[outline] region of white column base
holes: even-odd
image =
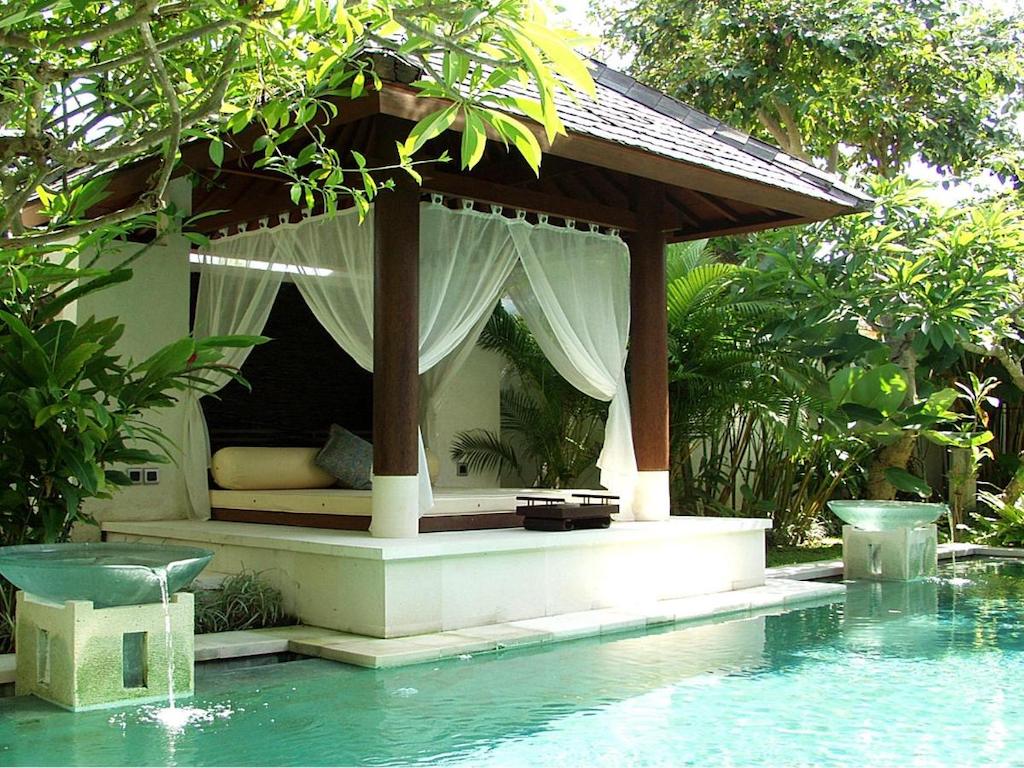
[[[419,479],[417,475],[405,476],[377,476],[373,477],[371,510],[372,514],[370,529],[371,536],[382,538],[409,538],[419,536]]]
[[[669,471],[639,471],[632,505],[633,511],[633,518],[638,521],[655,521],[668,519],[670,515]]]

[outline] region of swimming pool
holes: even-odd
[[[390,670],[364,670],[320,660],[306,660],[246,669],[198,668],[196,705],[209,708],[209,720],[175,732],[147,719],[145,708],[74,714],[30,698],[0,699],[0,765],[49,764],[309,765],[608,766],[644,765],[811,766],[1024,765],[1024,601],[1024,561],[982,560],[958,564],[956,575],[971,583],[955,586],[948,564],[937,581],[897,584],[851,583],[844,603],[717,623],[574,641]]]

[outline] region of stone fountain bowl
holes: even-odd
[[[161,589],[157,571],[165,571],[169,595],[190,585],[212,558],[213,553],[204,549],[184,546],[117,542],[113,543],[81,543],[26,545],[0,548],[0,573],[17,587],[35,596],[58,603],[70,600],[91,600],[95,608],[161,602]]]
[[[946,504],[899,501],[863,500],[832,500],[827,505],[842,521],[859,529],[870,531],[883,531],[904,528],[914,528],[933,523],[942,515],[949,511]]]

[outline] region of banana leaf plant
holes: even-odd
[[[912,382],[902,367],[894,363],[872,366],[849,365],[830,377],[829,388],[833,402],[848,420],[847,428],[878,446],[882,456],[905,445],[907,436],[920,437],[940,446],[967,448],[979,448],[994,439],[992,433],[986,429],[965,428],[964,415],[954,410],[954,404],[964,396],[954,388],[938,388],[926,397],[919,397]],[[934,493],[927,481],[904,469],[906,461],[892,462],[884,469],[884,480],[900,491],[928,498]]]

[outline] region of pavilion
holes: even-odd
[[[373,476],[370,534],[208,520],[104,523],[105,535],[115,539],[173,539],[216,548],[215,570],[281,569],[280,586],[304,622],[383,638],[614,605],[628,596],[646,600],[738,589],[763,583],[763,520],[669,518],[669,446],[665,250],[669,243],[811,222],[866,209],[869,198],[819,169],[595,62],[596,97],[561,94],[557,106],[568,133],[548,143],[540,126],[531,125],[544,151],[539,177],[498,142],[489,141],[481,163],[467,172],[437,163],[422,166],[422,187],[405,180],[378,196],[371,209],[372,237],[364,243],[372,279],[364,280],[372,305],[359,351],[345,350],[373,374]],[[577,276],[621,278],[622,308],[608,311],[628,337],[628,407],[607,436],[617,435],[615,462],[631,465],[624,488],[635,522],[616,523],[611,530],[561,534],[478,530],[417,536],[423,507],[419,399],[424,356],[421,299],[432,278],[421,253],[422,229],[454,215],[478,214],[483,228],[498,222],[508,267],[492,281],[503,289],[513,270],[528,273],[533,294],[541,292],[524,249],[540,264],[559,248],[523,245],[540,229],[557,227],[559,239],[591,243],[562,253],[572,276],[573,254],[581,254]],[[282,179],[253,168],[256,128],[239,135],[218,169],[203,142],[184,146],[182,168],[201,180],[190,191],[192,213],[215,212],[198,223],[212,238],[211,253],[245,257],[246,244],[261,238],[284,241],[286,230],[331,217],[297,209]],[[414,92],[417,71],[388,55],[375,60],[383,87],[343,105],[327,130],[341,156],[356,149],[373,165],[393,162],[394,145],[419,119],[445,105]],[[115,174],[105,208],[119,208],[142,188],[156,161],[142,161]],[[607,342],[576,339],[580,318],[594,317],[578,307],[569,308],[550,296],[572,341],[562,346],[563,366],[578,347],[601,359]],[[432,356],[444,357],[467,340],[496,295],[490,288]],[[595,386],[602,399],[625,404],[625,337],[609,386]],[[525,572],[540,573],[533,603],[510,596],[507,580]],[[458,154],[460,123],[425,146],[424,155]],[[456,587],[478,580],[499,585],[466,598]],[[597,569],[609,573],[590,588],[578,585]],[[549,306],[538,309],[538,323],[556,325]],[[333,254],[320,251],[318,265],[329,264]],[[523,95],[522,86],[512,82],[509,94]],[[601,272],[604,249],[612,268]]]

